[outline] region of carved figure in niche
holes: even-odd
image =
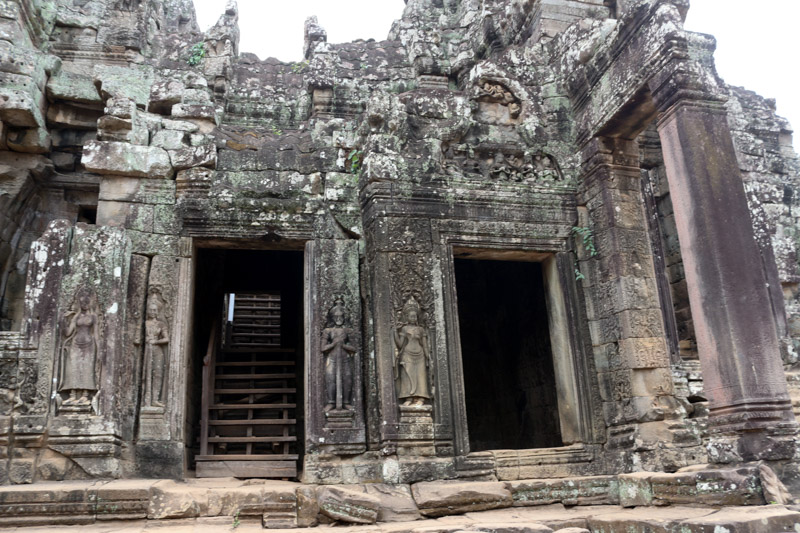
[[[9,415],[16,409],[22,406],[22,401],[18,392],[17,366],[16,361],[2,361],[0,364],[0,415]]]
[[[508,108],[510,118],[515,119],[519,117],[521,111],[521,107],[520,103],[513,93],[498,83],[493,83],[486,80],[478,90],[478,97],[484,101],[502,104]]]
[[[325,357],[324,373],[325,377],[325,404],[324,411],[328,412],[334,409],[339,410],[353,410],[354,355],[357,350],[351,343],[352,330],[345,327],[346,312],[343,300],[339,297],[329,312],[328,317],[329,326],[324,329],[322,334],[321,351]]]
[[[485,81],[483,85],[479,90],[479,96],[486,97],[490,100],[505,103],[508,98],[510,93],[503,88],[500,84],[495,84],[488,81]],[[511,101],[513,101],[513,96],[511,96]]]
[[[513,154],[508,158],[511,171],[511,178],[515,181],[519,182],[523,181],[526,177],[525,172],[525,167],[524,156]]]
[[[423,405],[432,399],[428,380],[429,370],[432,364],[430,352],[430,340],[426,329],[420,322],[421,308],[416,298],[412,294],[404,305],[400,322],[394,333],[394,340],[397,350],[397,354],[395,362],[395,373],[396,387],[398,398],[403,401],[403,405]]]
[[[145,326],[145,379],[144,402],[145,406],[161,408],[165,406],[166,390],[166,380],[168,353],[168,347],[170,340],[168,325],[163,316],[165,305],[159,289],[151,287],[147,302],[147,312]]]
[[[61,347],[61,366],[59,391],[69,395],[62,403],[62,407],[90,408],[93,394],[98,390],[97,367],[100,321],[94,296],[92,292],[85,288],[78,291],[77,296],[70,309],[64,316],[61,324],[63,339]]]
[[[534,156],[533,163],[535,172],[538,178],[544,180],[559,180],[559,174],[552,159],[547,154],[539,153]]]
[[[501,152],[497,152],[494,158],[494,161],[489,170],[490,178],[497,180],[507,180],[510,176],[510,169],[506,162],[504,154]]]
[[[465,173],[479,174],[483,173],[482,167],[480,162],[472,158],[466,159],[463,165],[463,169]]]

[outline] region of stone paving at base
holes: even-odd
[[[529,490],[525,501],[512,501],[510,484],[499,482],[425,482],[410,486],[373,484],[342,486],[312,486],[292,482],[225,479],[88,481],[39,484],[3,488],[0,492],[0,530],[30,533],[57,531],[87,533],[133,533],[146,531],[183,532],[252,532],[270,529],[275,533],[300,533],[304,528],[311,533],[759,533],[800,533],[800,505],[763,504],[775,498],[793,499],[789,493],[777,494],[764,478],[756,492],[745,482],[756,478],[735,475],[749,470],[714,471],[718,489],[689,501],[684,487],[693,474],[705,484],[711,472],[672,474],[642,473],[568,480],[528,480],[522,484]],[[603,486],[603,494],[585,491]],[[564,502],[551,503],[557,497]]]
[[[626,509],[619,506],[587,506],[568,508],[560,504],[555,504],[536,508],[495,510],[424,520],[347,527],[334,525],[319,526],[308,531],[315,533],[454,533],[463,532],[510,533],[779,533],[800,532],[800,512],[781,505],[715,508],[682,506]],[[94,533],[137,533],[147,531],[156,531],[168,533],[205,533],[230,531],[238,533],[251,533],[264,531],[261,520],[253,518],[214,517],[207,518],[154,521],[118,521],[86,525],[26,527],[11,528],[2,530],[22,533],[67,532]],[[299,529],[272,529],[273,533],[298,533]]]

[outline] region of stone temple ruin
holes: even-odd
[[[775,115],[774,102],[725,83],[715,74],[713,37],[683,30],[688,0],[410,0],[386,40],[331,44],[315,19],[306,21],[304,61],[285,63],[240,52],[235,2],[208,32],[199,31],[191,0],[2,0],[0,15],[0,485],[18,485],[61,480],[216,477],[296,479],[311,485],[371,484],[408,485],[441,480],[501,482],[510,502],[532,502],[549,490],[551,501],[624,501],[633,485],[638,503],[770,501],[767,485],[800,489],[800,458],[794,397],[800,398],[800,304],[798,163],[788,123]],[[552,496],[563,479],[587,480],[571,495]]]

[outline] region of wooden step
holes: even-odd
[[[208,425],[217,426],[255,426],[278,425],[293,425],[297,423],[296,419],[253,419],[249,420],[243,419],[241,420],[210,420]]]
[[[242,332],[238,333],[233,331],[232,337],[246,337],[269,338],[275,338],[280,337],[280,333],[256,333]]]
[[[242,367],[251,366],[255,367],[262,366],[294,366],[296,363],[293,361],[254,361],[250,362],[244,361],[233,361],[229,362],[219,362],[215,365],[218,367]]]
[[[214,394],[296,394],[296,388],[243,388],[241,389],[235,388],[229,389],[215,389]]]
[[[195,456],[195,461],[217,461],[222,460],[245,461],[276,461],[295,460],[299,459],[299,455],[288,454],[255,454],[251,455],[233,454],[224,454],[222,455],[199,455]]]
[[[254,380],[277,379],[295,379],[297,375],[293,373],[271,374],[222,374],[218,373],[215,377],[216,379],[235,380]]]
[[[250,409],[256,410],[261,409],[296,409],[296,403],[275,403],[273,404],[216,404],[209,407],[209,409],[218,410],[227,410]]]
[[[298,437],[292,436],[268,436],[260,437],[256,436],[244,437],[218,437],[208,437],[208,443],[247,443],[270,442],[296,442]]]
[[[258,349],[244,348],[227,348],[221,351],[223,353],[233,353],[237,354],[246,353],[295,353],[295,348],[284,348],[277,346],[271,346],[267,347]]]

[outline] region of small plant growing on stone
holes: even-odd
[[[194,44],[190,50],[190,55],[187,61],[188,65],[192,66],[196,66],[200,64],[206,55],[206,51],[204,43],[201,42]]]
[[[583,227],[573,226],[572,229],[572,234],[581,238],[584,248],[589,253],[590,257],[595,257],[598,253],[595,246],[594,240],[593,233],[591,229],[587,227]]]
[[[277,126],[273,126],[272,129],[272,133],[277,136],[281,136],[283,133]]]
[[[292,72],[296,74],[302,73],[309,65],[309,61],[303,61],[301,62],[292,64],[291,67]]]
[[[241,524],[239,517],[241,511],[237,510],[234,515],[233,517],[233,521],[232,528],[234,529],[238,528]]]
[[[595,246],[593,234],[591,229],[587,227],[582,227],[574,226],[571,231],[572,235],[580,237],[584,248],[588,252],[591,257],[595,257],[598,253]],[[586,279],[585,275],[579,270],[577,262],[576,262],[574,271],[576,281],[582,281]]]
[[[350,165],[350,169],[351,173],[355,174],[359,174],[361,168],[363,151],[357,149],[353,149],[347,157],[347,161],[349,161]]]

